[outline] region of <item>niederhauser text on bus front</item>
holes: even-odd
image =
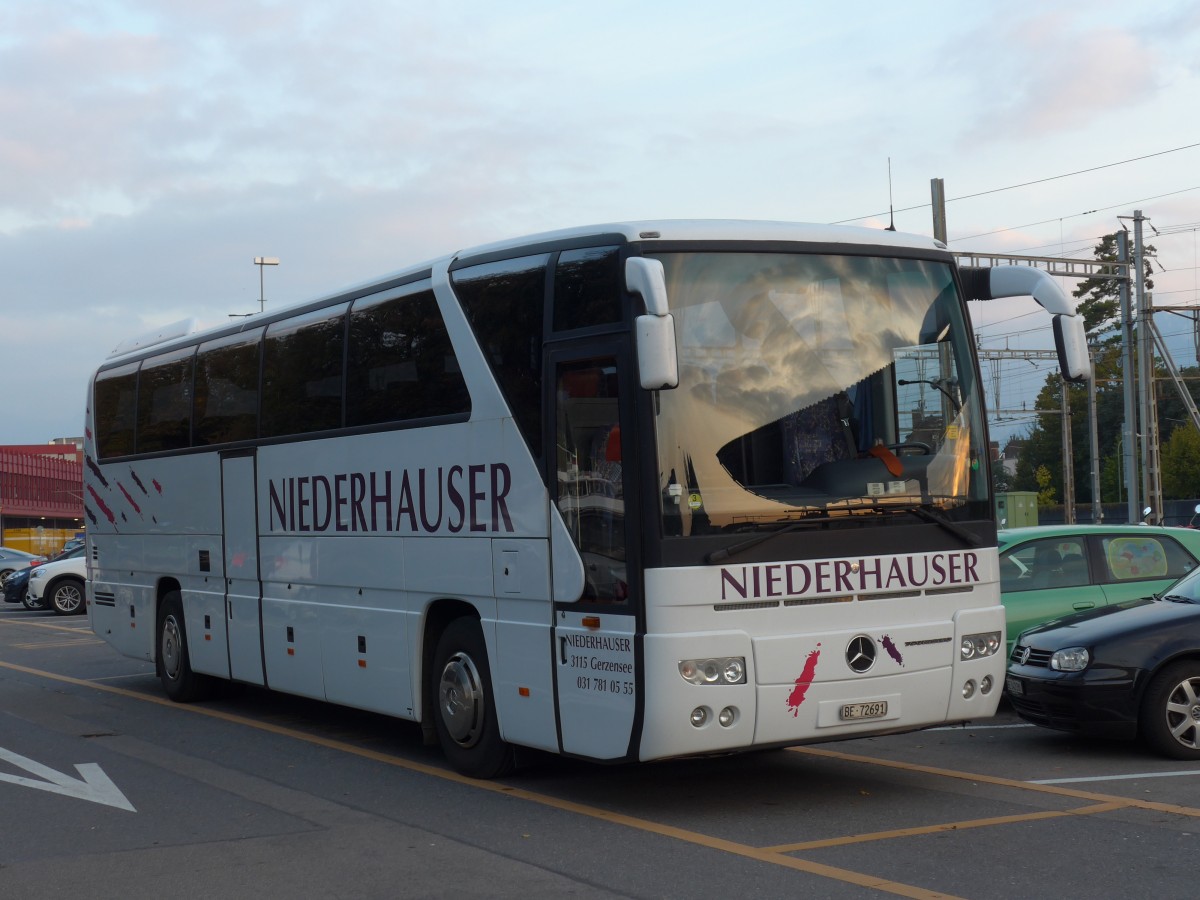
[[[755,600],[779,598],[846,594],[973,585],[981,581],[978,570],[979,555],[971,551],[952,551],[891,557],[884,556],[722,567],[720,571],[721,601]]]

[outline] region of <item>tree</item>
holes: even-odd
[[[1109,465],[1117,455],[1124,417],[1123,371],[1120,352],[1119,301],[1121,282],[1112,276],[1098,275],[1084,280],[1071,294],[1080,301],[1076,310],[1083,318],[1096,371],[1097,427],[1101,465],[1101,496],[1117,498],[1118,471]],[[1018,489],[1042,491],[1036,477],[1043,468],[1048,472],[1052,483],[1063,483],[1061,421],[1055,413],[1039,417],[1028,433],[1026,448],[1017,467],[1015,479]],[[1080,503],[1090,503],[1092,499],[1091,455],[1087,384],[1068,386],[1071,414],[1072,460],[1076,499]],[[1062,380],[1057,373],[1050,373],[1035,402],[1035,408],[1055,412],[1061,409]],[[1095,260],[1116,263],[1116,234],[1103,237],[1093,250]],[[1147,289],[1153,288],[1149,257],[1155,248],[1146,247],[1145,282]]]
[[[1051,474],[1047,467],[1041,466],[1035,474],[1035,479],[1038,486],[1038,490],[1037,503],[1039,508],[1047,507],[1055,505],[1056,488],[1051,485]]]
[[[1200,433],[1190,423],[1174,429],[1169,438],[1162,447],[1160,457],[1162,468],[1163,492],[1167,498],[1191,498],[1200,497]]]

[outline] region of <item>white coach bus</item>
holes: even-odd
[[[775,223],[663,221],[566,230],[472,249],[313,301],[201,333],[182,327],[122,345],[99,369],[89,389],[85,477],[91,628],[125,655],[153,662],[171,699],[196,700],[215,679],[228,679],[419,721],[460,772],[488,778],[511,770],[516,745],[601,761],[648,760],[876,735],[993,715],[1001,692],[1004,641],[983,396],[965,300],[1030,293],[1054,313],[1064,373],[1082,378],[1087,366],[1081,327],[1061,289],[1043,272],[1026,268],[960,270],[940,242],[886,231]]]

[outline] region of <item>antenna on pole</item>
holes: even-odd
[[[889,195],[889,227],[885,230],[896,231],[894,223],[893,198],[892,195],[892,184],[891,161],[888,156],[888,173]]]

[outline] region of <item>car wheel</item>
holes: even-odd
[[[457,770],[471,777],[492,778],[508,774],[514,767],[514,748],[501,738],[497,720],[484,638],[477,619],[466,617],[451,622],[439,640],[434,659],[434,721],[440,744],[446,757]]]
[[[59,615],[73,615],[85,613],[84,592],[85,588],[82,582],[72,578],[64,578],[54,586],[49,596],[49,601],[55,613]]]
[[[180,592],[174,591],[165,595],[160,606],[157,625],[158,645],[156,668],[165,692],[169,698],[177,702],[190,702],[201,698],[207,694],[211,681],[205,676],[195,674],[191,668]]]
[[[40,600],[33,600],[30,596],[27,587],[21,598],[21,602],[25,609],[30,610],[44,610],[46,607],[44,601]]]
[[[1155,749],[1167,756],[1178,759],[1195,760],[1200,759],[1200,661],[1186,660],[1171,664],[1156,675],[1147,688],[1141,707],[1140,726],[1144,739]]]
[[[0,586],[2,586],[4,582],[12,574],[14,570],[10,568],[5,569],[0,569]]]

